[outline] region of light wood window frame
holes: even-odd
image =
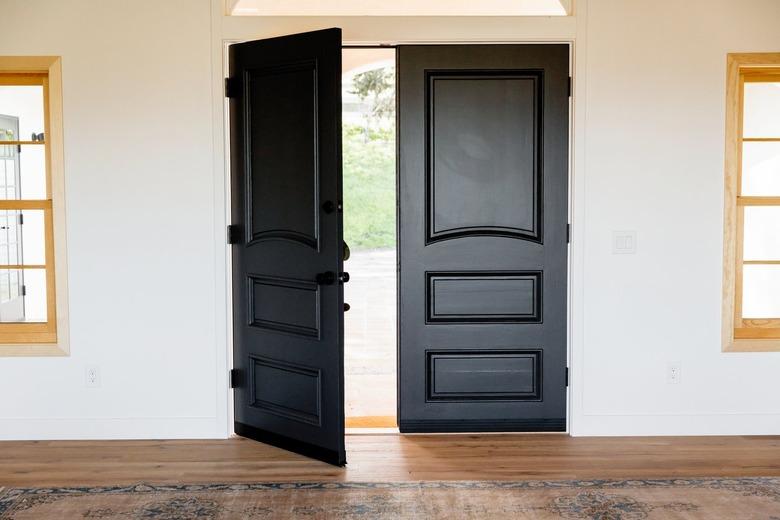
[[[65,244],[64,163],[62,109],[62,83],[61,58],[54,56],[0,56],[0,85],[42,85],[44,106],[44,141],[3,141],[4,145],[44,146],[46,170],[46,200],[0,200],[0,209],[34,209],[44,211],[45,253],[45,265],[0,266],[0,268],[26,269],[44,267],[46,271],[47,319],[46,323],[0,323],[0,356],[61,356],[69,354],[69,345],[67,273],[67,260]]]
[[[732,53],[727,56],[726,113],[725,187],[724,232],[724,265],[722,324],[723,352],[757,352],[780,351],[780,319],[742,319],[743,267],[746,263],[774,264],[770,261],[746,262],[743,257],[744,220],[745,206],[780,206],[780,197],[741,196],[742,154],[743,142],[754,141],[780,141],[780,136],[769,136],[743,138],[744,83],[749,82],[780,82],[780,53]]]

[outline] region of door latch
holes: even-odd
[[[349,282],[350,276],[348,272],[342,272],[337,275],[331,271],[325,271],[327,272],[318,273],[315,278],[317,285],[333,285],[337,281],[342,284]]]
[[[330,271],[325,271],[327,272],[318,273],[315,278],[317,285],[330,285],[334,284],[336,280],[336,276],[334,272]]]

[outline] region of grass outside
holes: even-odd
[[[343,131],[343,147],[344,237],[352,250],[379,249],[396,247],[396,220],[395,137],[393,129],[368,129],[355,125],[345,125]]]

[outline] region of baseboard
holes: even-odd
[[[239,422],[235,422],[235,433],[240,436],[245,437],[290,451],[325,462],[338,466],[344,466],[346,463],[345,455],[343,451],[332,450],[319,446],[286,437]]]
[[[715,413],[711,414],[638,414],[630,415],[604,414],[572,415],[571,436],[714,436],[780,435],[780,413],[737,414],[733,413]]]
[[[167,417],[89,418],[43,418],[35,417],[23,418],[0,418],[0,440],[129,440],[152,439],[223,439],[228,437],[224,419],[213,417]]]
[[[499,420],[399,420],[399,428],[401,433],[452,433],[505,432],[566,432],[566,419],[560,419]]]

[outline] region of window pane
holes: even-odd
[[[16,264],[41,265],[45,264],[45,237],[44,210],[0,210],[0,264]]]
[[[744,250],[743,254],[744,260],[780,260],[780,207],[770,206],[750,206],[745,208],[744,233]]]
[[[0,322],[6,323],[13,322],[47,322],[46,270],[42,269],[29,269],[27,270],[0,270]],[[22,286],[26,288],[22,292]]]
[[[44,115],[43,86],[0,86],[0,140],[32,140],[32,133],[39,134],[44,132]]]
[[[744,83],[744,104],[743,137],[780,137],[780,82]]]
[[[780,269],[780,265],[745,265],[743,273],[743,318],[752,319],[780,318]]]
[[[748,196],[780,196],[780,142],[744,142],[742,152],[742,183],[741,194]]]
[[[15,145],[0,145],[0,199],[12,200],[25,199],[46,199],[46,166],[45,147],[41,145],[26,145],[19,147]]]

